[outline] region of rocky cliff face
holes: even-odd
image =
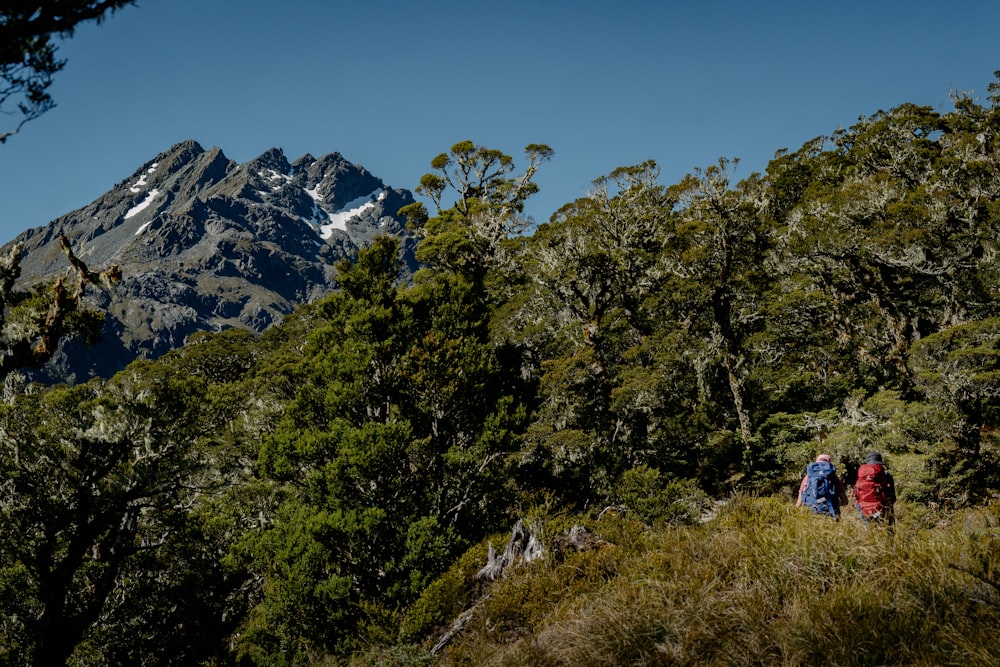
[[[261,332],[301,303],[317,300],[334,289],[334,262],[352,256],[379,233],[401,237],[404,263],[412,270],[415,241],[396,212],[414,199],[409,191],[390,188],[366,170],[335,153],[318,158],[306,154],[290,164],[280,149],[273,149],[242,165],[228,159],[218,147],[206,151],[194,141],[185,141],[154,158],[89,205],[58,218],[46,226],[25,232],[10,243],[25,243],[20,287],[64,274],[68,265],[58,246],[59,235],[66,235],[78,256],[94,271],[118,263],[124,278],[111,292],[95,296],[96,305],[108,313],[101,342],[91,346],[68,343],[46,371],[47,380],[82,381],[92,376],[109,377],[137,357],[154,358],[179,345],[194,331],[241,327]]]

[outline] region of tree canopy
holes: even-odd
[[[474,575],[484,562],[503,562],[492,543],[513,525],[545,542],[555,563],[544,575],[559,586],[616,577],[612,555],[574,561],[584,523],[642,541],[664,526],[688,523],[723,536],[739,520],[706,512],[715,500],[759,508],[758,522],[792,502],[804,467],[821,449],[833,457],[848,484],[868,451],[881,451],[895,472],[901,502],[920,531],[948,513],[985,503],[1000,492],[1000,346],[1000,131],[1000,108],[959,95],[948,113],[906,103],[774,156],[766,170],[734,183],[735,159],[723,158],[667,185],[655,161],[615,168],[533,230],[521,215],[551,148],[532,143],[522,161],[465,140],[433,159],[420,187],[435,208],[408,207],[408,222],[420,235],[420,271],[404,281],[396,238],[378,237],[353,260],[336,264],[337,292],[302,307],[260,337],[236,331],[201,334],[159,361],[138,361],[113,379],[69,387],[6,386],[0,417],[0,658],[6,664],[319,664],[412,649],[426,665],[446,625],[490,601],[495,620],[537,614],[524,601],[557,609],[556,599]],[[980,587],[955,588],[957,598],[982,600],[976,622],[996,624],[988,592],[996,586],[991,532],[968,568]],[[4,334],[25,338],[19,307],[37,327],[50,292],[16,296],[6,289]],[[72,294],[103,279],[77,262],[62,289]],[[685,533],[669,533],[686,555],[697,553]],[[692,555],[699,568],[730,567]],[[498,620],[488,631],[499,637],[510,629]],[[16,255],[0,271],[16,274]]]

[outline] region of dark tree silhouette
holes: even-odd
[[[17,134],[25,123],[39,117],[55,105],[48,91],[55,74],[63,68],[67,61],[56,58],[57,47],[52,41],[53,36],[69,37],[79,23],[92,20],[100,21],[111,12],[129,4],[133,4],[135,0],[53,0],[34,2],[19,0],[0,0],[0,113],[14,117],[13,129],[0,129],[0,143],[5,143],[10,136]]]

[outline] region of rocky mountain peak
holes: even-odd
[[[291,166],[288,161],[282,149],[278,148],[271,148],[256,158],[246,163],[245,168],[251,171],[262,172],[269,176],[287,177],[291,170]]]
[[[321,297],[335,288],[334,263],[342,257],[351,258],[378,233],[400,236],[406,264],[415,269],[412,253],[415,241],[396,212],[414,199],[409,191],[391,188],[365,169],[332,152],[317,159],[307,153],[290,164],[280,148],[273,148],[244,164],[233,162],[217,147],[205,150],[193,139],[176,144],[150,160],[85,207],[66,214],[45,226],[24,232],[8,245],[23,241],[26,251],[22,264],[22,286],[49,279],[66,271],[66,261],[58,247],[59,235],[68,237],[76,254],[94,270],[118,263],[124,277],[113,293],[99,296],[100,304],[108,313],[102,342],[86,350],[75,344],[67,345],[50,371],[51,379],[80,380],[92,375],[109,376],[137,357],[153,358],[179,345],[194,331],[241,327],[261,332],[298,305]]]
[[[314,160],[307,166],[303,165],[308,186],[323,201],[327,202],[336,212],[365,197],[374,196],[384,188],[384,184],[364,168],[349,162],[338,153],[331,153]]]

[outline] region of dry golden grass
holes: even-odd
[[[593,529],[608,536],[615,546],[520,570],[517,575],[497,584],[465,631],[433,664],[444,665],[515,665],[588,667],[602,665],[916,665],[1000,665],[1000,589],[1000,520],[989,509],[969,510],[927,529],[925,515],[911,524],[904,507],[894,530],[868,527],[850,515],[838,522],[800,512],[777,499],[737,498],[707,525],[646,530],[625,522],[596,524]]]

